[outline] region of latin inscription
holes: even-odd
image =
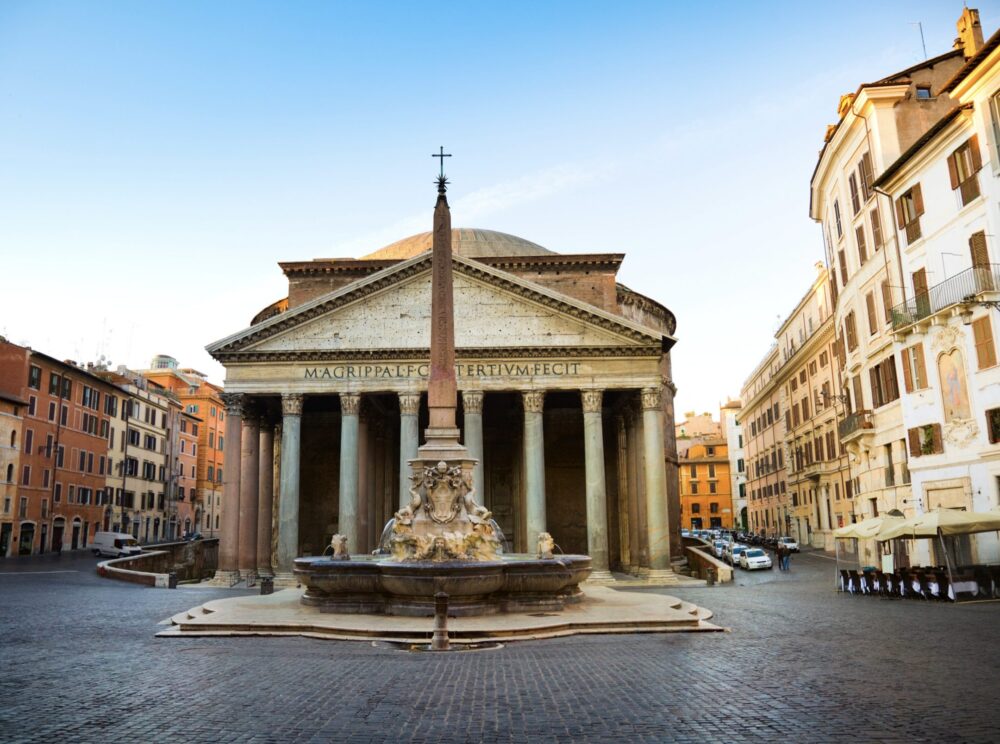
[[[429,373],[429,364],[351,364],[306,368],[304,372],[304,379],[373,379],[426,378]],[[498,377],[564,376],[577,374],[581,363],[571,362],[551,362],[509,363],[500,362],[496,363],[459,363],[455,365],[457,378]]]

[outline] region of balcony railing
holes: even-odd
[[[945,308],[973,298],[981,293],[997,291],[1000,286],[1000,264],[990,264],[970,268],[930,288],[916,297],[892,308],[893,329],[898,330],[921,320]]]
[[[873,428],[872,416],[871,411],[863,410],[848,415],[838,423],[838,431],[839,439],[843,442],[850,440],[865,430],[869,430]]]

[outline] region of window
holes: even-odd
[[[884,319],[887,324],[892,323],[892,302],[891,289],[888,280],[883,280],[881,284],[881,290],[883,307]]]
[[[873,291],[866,294],[866,306],[870,335],[875,335],[878,330],[878,320],[875,299]]]
[[[904,348],[901,354],[904,378],[904,386],[907,393],[923,389],[928,387],[922,342],[910,347]]]
[[[908,245],[912,243],[921,237],[919,218],[924,212],[924,206],[922,196],[921,186],[918,182],[896,200],[896,209],[898,228],[905,231]]]
[[[212,449],[215,445],[215,433],[210,431],[208,441],[208,446]]]
[[[717,483],[713,481],[709,483],[709,493],[713,494],[717,493]]]
[[[33,389],[38,390],[40,389],[41,379],[41,368],[32,364],[29,368],[28,382],[28,386]]]
[[[856,177],[854,173],[849,176],[848,181],[852,210],[854,215],[858,214],[861,208],[861,202]]]
[[[848,279],[845,250],[838,250],[838,260],[841,277],[841,282],[843,286],[846,286]]]
[[[973,321],[972,327],[979,371],[997,365],[997,360],[991,324],[989,315]]]
[[[211,405],[210,410],[210,414],[211,418],[216,416],[216,407]]]
[[[24,465],[22,472],[22,479],[21,486],[30,486],[30,465]]]
[[[948,165],[951,188],[959,191],[962,205],[965,206],[980,195],[980,191],[977,177],[978,171],[982,168],[982,164],[977,135],[973,135],[970,139],[957,148],[948,158]]]
[[[697,481],[692,481],[690,485],[691,486],[690,490],[691,494],[695,495],[699,493],[698,485],[699,487],[699,485]]]
[[[988,435],[990,443],[995,443],[1000,442],[1000,408],[989,409],[985,412],[986,418]]]
[[[714,457],[716,453],[714,446],[707,446],[706,449],[707,456]],[[709,465],[710,474],[714,474],[714,465]]]
[[[64,377],[62,380],[62,386],[61,397],[65,399],[71,399],[72,395],[72,380]]]
[[[878,252],[884,243],[884,239],[882,233],[881,223],[877,209],[873,209],[870,213],[870,222],[872,230],[873,240],[873,252]]]
[[[694,514],[700,513],[700,506],[702,506],[698,503],[692,503],[691,505],[691,509],[692,513],[696,513]]]
[[[930,300],[926,275],[926,270],[922,268],[911,274],[914,291],[914,296],[918,317],[923,318],[930,314]]]
[[[690,468],[690,477],[692,478],[696,478],[697,476],[697,469],[696,465],[693,464],[689,466]],[[211,479],[211,476],[209,476],[209,479]]]
[[[878,408],[899,398],[899,393],[894,358],[891,356],[870,368],[869,371],[872,395],[872,408]]]
[[[54,372],[50,373],[49,386],[49,395],[57,395],[60,389],[60,378],[58,374]]]
[[[50,402],[48,409],[48,421],[54,421],[56,416],[56,406],[55,402]]]
[[[716,478],[716,467],[714,463],[710,463],[708,466],[708,478]]]
[[[863,225],[859,225],[856,229],[856,236],[859,259],[859,264],[863,265],[867,262],[868,258],[865,233]]]
[[[932,96],[931,95],[931,90],[929,86],[917,86],[915,95],[918,100],[930,100]],[[877,516],[877,511],[875,515]]]
[[[711,502],[709,506],[710,506],[710,513],[718,513],[719,511],[719,504],[716,502]]]
[[[852,309],[845,318],[845,333],[848,351],[854,351],[858,345],[854,312]]]
[[[868,200],[874,195],[874,191],[872,187],[873,177],[873,169],[871,157],[869,152],[865,152],[858,166],[858,172],[864,201]]]
[[[976,289],[978,291],[994,291],[996,286],[993,274],[993,268],[990,264],[985,232],[980,230],[969,237],[969,244]]]
[[[943,444],[940,424],[930,424],[908,429],[909,452],[912,457],[935,454],[943,452]]]
[[[24,454],[30,454],[33,446],[33,429],[26,429],[24,439]]]
[[[843,235],[841,217],[839,205],[839,201],[835,200],[833,206],[834,216],[837,235],[839,240]]]
[[[215,466],[209,465],[207,471],[208,475],[207,478],[210,482],[214,480],[214,467]],[[692,466],[692,471],[694,468],[694,466]]]
[[[994,148],[997,152],[997,162],[1000,162],[1000,91],[996,91],[990,100],[991,123],[992,127]]]

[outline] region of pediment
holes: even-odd
[[[252,355],[278,355],[300,352],[374,352],[392,350],[422,350],[430,347],[431,275],[429,254],[422,255],[361,280],[207,347],[217,357]],[[456,256],[453,260],[453,275],[456,349],[525,348],[569,349],[576,347],[623,348],[659,345],[662,334],[502,271]]]

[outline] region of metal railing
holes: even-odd
[[[893,329],[897,330],[919,321],[945,308],[973,298],[980,293],[997,291],[1000,286],[1000,264],[989,264],[971,268],[953,276],[911,299],[894,307],[891,312]]]
[[[848,414],[845,418],[838,422],[838,434],[841,441],[845,440],[864,430],[873,428],[872,416],[871,411],[863,410],[854,413]]]

